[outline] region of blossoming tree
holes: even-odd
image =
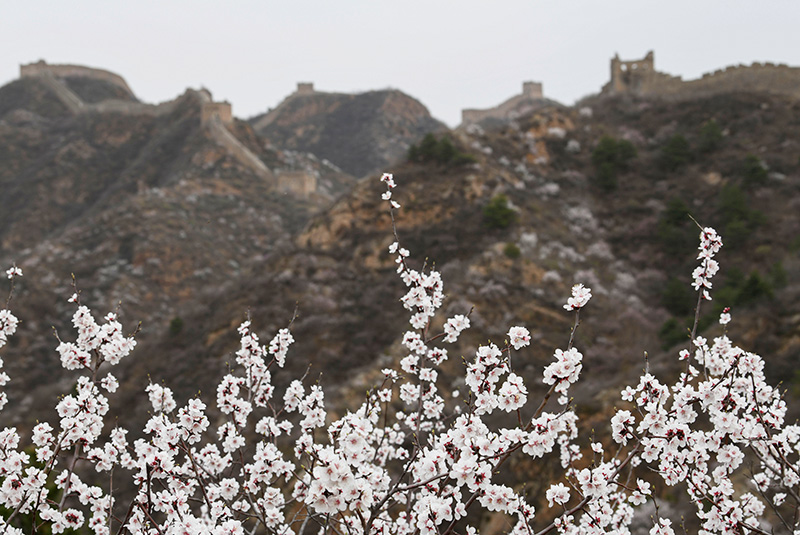
[[[446,319],[440,332],[433,321],[444,300],[443,280],[435,269],[414,269],[396,233],[389,251],[408,290],[400,301],[409,314],[409,329],[401,337],[406,354],[395,369],[384,369],[384,381],[368,392],[363,404],[333,422],[327,416],[322,387],[297,379],[279,393],[271,379],[283,367],[294,337],[284,328],[263,345],[248,320],[240,326],[236,366],[219,383],[215,400],[190,399],[180,407],[169,388],[153,383],[146,388],[153,413],[143,430],[146,437],[130,442],[124,428],[108,428],[109,399],[119,381],[108,371],[131,353],[136,343],[111,313],[98,322],[75,293],[74,341],[60,340],[56,349],[65,368],[81,372],[75,391],[58,400],[58,425],[37,424],[27,445],[14,427],[0,431],[0,504],[6,511],[1,533],[20,535],[23,517],[32,533],[60,533],[68,528],[90,530],[97,534],[256,534],[418,535],[477,534],[470,522],[478,509],[507,516],[511,534],[578,533],[628,533],[637,506],[653,501],[652,534],[675,532],[670,519],[660,517],[653,484],[684,484],[701,533],[742,533],[797,532],[800,527],[800,427],[785,423],[786,406],[779,392],[765,381],[762,358],[736,347],[724,333],[731,314],[721,315],[723,334],[710,342],[693,331],[691,348],[679,352],[685,366],[677,381],[667,385],[648,372],[621,392],[621,406],[610,420],[611,447],[582,434],[569,397],[582,372],[582,354],[574,344],[581,310],[591,301],[591,290],[577,283],[563,308],[576,316],[566,347],[554,349],[553,360],[542,372],[546,393],[535,401],[512,363],[512,354],[525,350],[532,340],[528,328],[512,325],[503,343],[480,346],[464,367],[466,392],[453,392],[438,376],[448,348],[470,324],[469,313]],[[503,484],[502,473],[513,456],[546,463],[551,456],[559,460],[564,476],[545,491],[548,511],[536,511],[519,487]],[[722,241],[712,228],[700,231],[699,264],[693,275],[699,305],[709,299]],[[9,309],[11,294],[0,314],[0,348],[14,334],[18,322]],[[394,223],[394,178],[388,174],[381,178]],[[136,489],[130,503],[117,503],[120,487]],[[16,265],[6,272],[12,284],[23,273]],[[505,428],[496,421],[516,421]],[[0,386],[10,380],[3,372]]]

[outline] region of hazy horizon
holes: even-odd
[[[318,90],[351,93],[395,87],[421,101],[435,117],[455,127],[464,108],[489,108],[520,92],[524,80],[543,82],[545,96],[567,104],[598,91],[609,78],[609,60],[616,52],[624,59],[637,59],[654,49],[657,70],[690,79],[729,65],[768,62],[800,65],[800,39],[793,27],[800,18],[800,3],[779,0],[758,4],[741,1],[717,0],[696,4],[683,0],[661,5],[627,0],[608,5],[585,0],[557,3],[512,1],[488,5],[477,0],[431,4],[413,0],[394,5],[360,0],[334,4],[319,0],[295,3],[243,2],[227,5],[182,0],[168,3],[149,1],[120,5],[91,0],[76,5],[51,2],[6,6],[0,20],[5,52],[0,59],[0,85],[18,78],[19,65],[43,59],[49,63],[73,63],[106,69],[123,76],[140,99],[149,103],[170,100],[189,87],[207,87],[217,100],[229,100],[237,117],[248,118],[272,108],[294,91],[297,82],[313,82]]]

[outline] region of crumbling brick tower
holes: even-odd
[[[613,94],[626,93],[641,94],[656,73],[654,67],[654,55],[653,51],[649,51],[643,59],[630,61],[621,61],[617,53],[611,61],[611,76],[609,92]]]

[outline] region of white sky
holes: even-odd
[[[50,63],[73,63],[105,68],[124,76],[140,100],[155,102],[172,99],[188,87],[208,87],[216,99],[231,101],[235,115],[246,118],[276,106],[301,81],[313,81],[319,91],[354,92],[392,87],[418,98],[436,117],[454,127],[460,120],[460,109],[491,107],[520,92],[523,80],[543,81],[545,95],[568,104],[597,90],[609,79],[609,60],[617,51],[623,59],[637,59],[653,48],[658,70],[691,79],[726,65],[764,61],[800,66],[800,3],[796,0],[409,0],[285,0],[279,1],[141,0],[124,2],[113,0],[23,1],[0,0],[0,86],[18,77],[19,64],[44,59]]]

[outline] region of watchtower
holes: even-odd
[[[206,124],[214,117],[218,118],[223,124],[229,124],[233,121],[231,104],[226,101],[221,102],[203,102],[201,109],[201,124]]]
[[[611,93],[640,93],[643,85],[655,74],[654,61],[654,52],[650,50],[643,59],[627,61],[620,60],[619,55],[615,54],[611,61],[611,77],[609,89]]]
[[[543,84],[539,82],[526,81],[528,82],[523,82],[523,96],[530,98],[543,98]]]
[[[297,87],[296,94],[303,95],[314,94],[314,84],[310,82],[298,82]]]

